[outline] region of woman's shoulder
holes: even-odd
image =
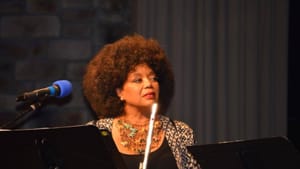
[[[162,116],[161,119],[164,122],[162,123],[169,124],[164,126],[166,127],[165,129],[167,132],[167,137],[169,137],[173,139],[176,138],[179,138],[181,143],[182,142],[185,145],[191,145],[195,143],[194,134],[194,132],[192,128],[186,123],[182,121],[178,120],[172,120],[171,118],[164,116]],[[174,139],[176,140],[178,139]]]
[[[110,131],[111,131],[113,120],[113,118],[103,118],[101,119],[93,120],[86,123],[88,125],[93,125],[100,129],[106,129]]]
[[[178,120],[174,120],[169,117],[165,116],[160,116],[160,118],[163,123],[170,124],[174,126],[176,130],[192,130],[190,126],[186,123],[182,121]]]
[[[191,127],[186,123],[182,121],[176,120],[174,120],[174,122],[177,128],[186,129],[191,129]]]

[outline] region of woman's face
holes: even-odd
[[[156,75],[151,68],[145,64],[139,64],[141,65],[137,65],[133,71],[129,72],[127,79],[123,85],[122,89],[117,89],[117,93],[120,98],[121,99],[125,101],[125,109],[132,108],[141,108],[150,107],[153,103],[158,102],[159,94],[159,85],[158,80]]]

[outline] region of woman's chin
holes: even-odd
[[[153,100],[148,100],[146,104],[146,106],[152,107],[151,106],[155,103],[157,103],[157,101]]]

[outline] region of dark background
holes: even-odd
[[[289,45],[288,50],[289,48],[288,71],[288,137],[295,143],[298,148],[300,148],[300,123],[299,104],[300,98],[299,100],[300,92],[299,86],[300,84],[299,75],[300,69],[299,60],[300,62],[299,55],[299,29],[300,31],[299,20],[300,14],[299,10],[300,4],[298,0],[290,0],[289,33]]]
[[[136,24],[131,20],[133,17],[134,1],[120,0],[105,0],[93,1],[79,0],[75,1],[67,0],[58,1],[46,0],[0,0],[0,18],[4,19],[12,17],[19,17],[18,23],[9,27],[2,23],[0,42],[0,53],[1,57],[0,66],[0,122],[1,124],[13,118],[16,112],[14,108],[14,100],[16,95],[26,91],[47,86],[53,82],[53,79],[67,79],[71,80],[74,86],[74,90],[71,96],[61,100],[50,100],[40,112],[38,112],[27,121],[24,128],[38,127],[47,127],[67,125],[74,125],[84,123],[94,118],[94,114],[88,111],[83,99],[81,91],[81,79],[85,66],[88,61],[96,52],[100,48],[105,44],[113,41],[132,31],[132,27]],[[299,28],[299,0],[290,0],[289,10],[290,14],[289,19],[289,42],[288,47],[289,51],[288,66],[288,136],[291,141],[295,143],[298,148],[300,147],[300,137],[298,133],[300,128],[299,101],[300,92],[299,85],[299,47],[298,43],[300,26]],[[53,29],[41,30],[35,29],[35,26],[40,26],[40,20],[48,20],[44,23],[52,23]],[[10,19],[6,20],[0,20],[4,23],[8,21],[9,25],[13,23]],[[54,20],[53,16],[57,16],[58,20]],[[25,28],[18,31],[19,27]],[[23,16],[29,17],[26,20]],[[58,24],[59,29],[55,29]],[[28,24],[24,21],[30,21]],[[35,19],[28,19],[31,17]]]

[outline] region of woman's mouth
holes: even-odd
[[[149,99],[155,99],[155,93],[153,92],[148,92],[150,93],[145,93],[147,94],[143,95],[144,98]]]

